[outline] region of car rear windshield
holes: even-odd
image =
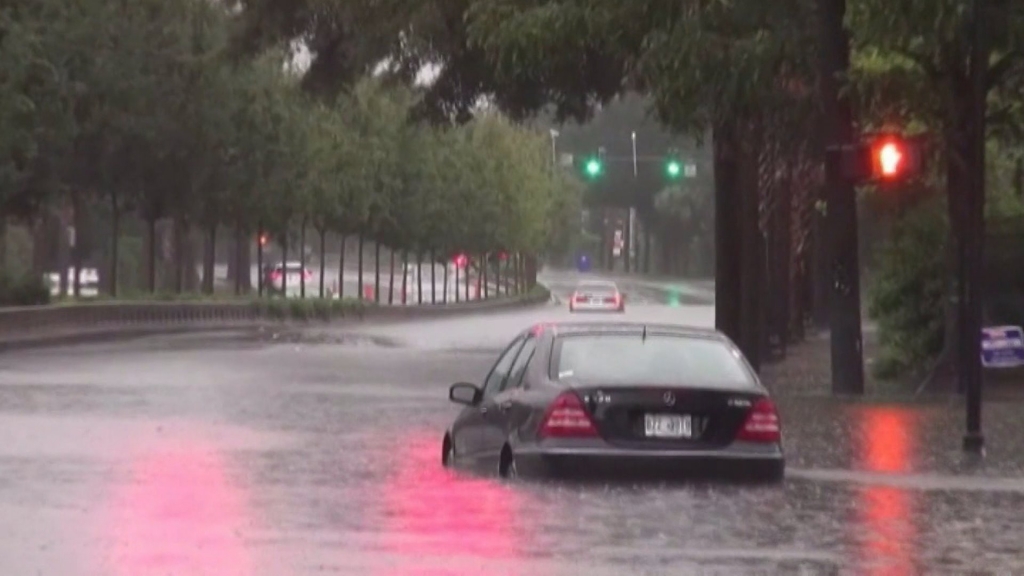
[[[576,288],[576,292],[583,294],[589,294],[602,295],[607,294],[609,295],[614,294],[618,291],[615,286],[607,285],[582,285]]]
[[[648,335],[645,339],[638,335],[565,335],[557,341],[551,377],[575,385],[658,386],[686,385],[712,387],[755,386],[755,380],[734,349],[724,341],[706,338],[670,335]]]

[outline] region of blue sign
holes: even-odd
[[[1024,329],[1018,326],[983,327],[981,345],[983,366],[987,368],[1008,368],[1024,366]]]
[[[577,259],[577,267],[580,272],[587,272],[591,270],[591,262],[589,256],[585,254],[581,254]]]

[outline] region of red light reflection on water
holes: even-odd
[[[453,573],[451,566],[431,572],[430,565],[456,556],[469,559],[480,568],[487,566],[487,561],[497,561],[501,565],[530,557],[525,540],[530,522],[523,515],[528,508],[528,496],[521,488],[494,479],[480,478],[444,469],[440,463],[440,444],[425,433],[395,447],[398,465],[382,483],[382,530],[384,534],[383,548],[392,553],[408,558],[417,575]],[[389,573],[408,574],[410,566]]]
[[[914,521],[914,495],[905,489],[870,485],[861,488],[857,496],[858,532],[860,562],[863,566],[861,573],[876,576],[901,576],[918,573],[914,563],[915,554],[913,547],[918,533]],[[860,427],[859,459],[862,468],[868,471],[886,473],[905,473],[912,470],[912,459],[916,446],[916,435],[919,422],[916,413],[900,407],[870,407],[858,409],[854,416]]]
[[[151,574],[209,575],[213,576],[250,575],[253,568],[240,532],[247,527],[244,497],[227,475],[222,457],[198,445],[171,450],[148,453],[133,463],[128,480],[116,488],[111,505],[111,515],[106,518],[111,524],[104,528],[115,545],[108,555],[111,573],[127,576],[143,576]]]

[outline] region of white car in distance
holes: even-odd
[[[613,281],[588,281],[578,284],[571,297],[569,303],[569,312],[601,311],[610,312],[624,312],[624,296]]]

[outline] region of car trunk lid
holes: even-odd
[[[576,389],[590,413],[601,436],[611,444],[636,449],[711,449],[723,447],[733,442],[756,401],[766,396],[762,391],[745,388],[727,389],[706,387],[672,386],[589,386]]]

